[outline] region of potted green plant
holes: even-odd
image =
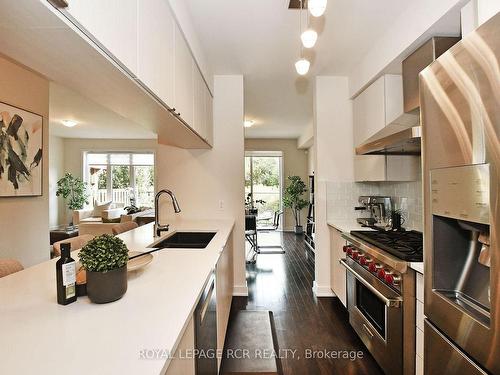
[[[95,238],[87,243],[82,249],[79,254],[79,258],[82,265],[86,272],[87,284],[87,294],[90,300],[95,303],[106,303],[115,301],[121,298],[125,293],[127,289],[127,272],[128,250],[125,244],[121,239],[108,234],[104,234]]]
[[[288,176],[289,183],[287,187],[285,188],[283,198],[283,204],[286,208],[290,208],[293,213],[295,221],[295,234],[303,234],[303,228],[301,224],[301,210],[307,206],[309,202],[302,198],[303,194],[307,191],[306,185],[299,176]]]
[[[85,204],[89,204],[88,199],[89,195],[87,190],[87,186],[82,179],[74,176],[70,173],[66,173],[57,183],[57,187],[56,196],[60,196],[65,200],[67,207],[70,211],[83,209]],[[73,227],[72,213],[70,215],[70,219],[69,228]]]

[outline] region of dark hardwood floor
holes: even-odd
[[[235,297],[233,301],[232,314],[238,309],[257,310],[269,310],[273,311],[278,344],[283,357],[285,348],[291,350],[281,361],[284,374],[365,374],[374,375],[382,373],[375,361],[349,324],[347,311],[337,298],[315,298],[312,289],[314,274],[314,260],[305,248],[303,237],[290,233],[273,233],[272,236],[281,236],[286,254],[271,254],[259,255],[255,265],[247,265],[247,279],[249,290],[249,297]],[[324,351],[330,352],[335,351],[341,358],[306,358],[314,350],[319,356]],[[351,355],[362,351],[362,358],[350,359],[341,357]],[[295,355],[291,354],[294,349]]]

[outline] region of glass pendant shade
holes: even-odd
[[[305,75],[308,73],[310,66],[310,62],[307,60],[303,58],[299,60],[298,60],[295,65],[297,73],[300,75]]]
[[[312,16],[317,17],[319,17],[323,15],[326,9],[327,4],[327,0],[308,0],[308,8]]]
[[[311,48],[315,45],[318,38],[318,36],[317,32],[311,29],[308,29],[302,33],[301,38],[304,47],[307,48]]]

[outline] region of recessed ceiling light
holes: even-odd
[[[245,128],[249,128],[253,126],[255,123],[255,121],[251,120],[245,120],[244,122],[244,126]]]
[[[73,120],[63,120],[61,121],[64,126],[69,127],[70,127],[70,128],[75,126],[78,125],[78,122]]]

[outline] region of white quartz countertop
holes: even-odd
[[[422,262],[412,262],[410,265],[411,268],[416,271],[422,274],[424,274],[424,263]]]
[[[341,219],[335,220],[330,218],[327,222],[328,225],[342,232],[347,232],[347,233],[354,230],[365,230],[369,231],[374,229],[372,229],[367,227],[365,227],[360,224],[355,221],[357,220],[345,220]]]
[[[140,359],[140,351],[147,349],[158,349],[173,352],[178,345],[208,277],[214,268],[234,226],[234,221],[171,221],[171,230],[163,238],[175,231],[217,231],[216,235],[206,249],[166,249],[155,252],[153,261],[143,269],[129,273],[127,293],[119,301],[101,305],[91,303],[87,297],[81,297],[73,304],[61,306],[56,303],[55,259],[0,279],[0,374],[87,374],[160,374],[168,367],[169,359]],[[127,243],[130,250],[145,251],[153,241],[153,224],[149,224],[119,236]]]

